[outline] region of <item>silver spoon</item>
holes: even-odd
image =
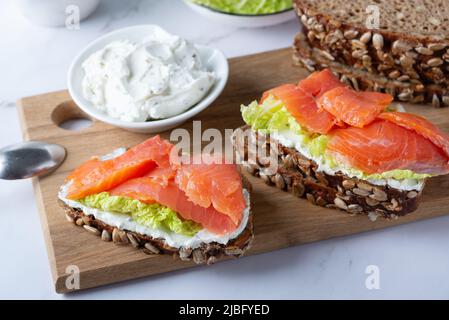
[[[60,145],[34,141],[30,141],[8,146],[0,149],[0,179],[10,180],[31,178],[31,177],[44,175],[50,173],[62,164],[66,156],[66,150]]]

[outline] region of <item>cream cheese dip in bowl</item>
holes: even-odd
[[[154,25],[140,25],[117,30],[98,38],[86,47],[74,60],[70,67],[68,75],[68,86],[71,97],[80,108],[92,118],[133,132],[152,133],[165,131],[178,126],[205,109],[221,94],[227,82],[229,73],[228,61],[219,50],[205,46],[193,44]]]

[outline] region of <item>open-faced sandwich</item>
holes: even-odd
[[[173,145],[157,136],[127,150],[119,149],[105,156],[92,158],[73,171],[67,178],[66,183],[60,188],[59,197],[69,219],[86,230],[101,236],[102,240],[125,244],[129,244],[149,254],[168,253],[179,257],[183,260],[192,260],[196,263],[212,263],[224,256],[240,256],[248,249],[253,237],[252,219],[250,201],[250,185],[239,173],[235,164],[225,164],[219,156],[196,156],[189,161],[182,161]]]
[[[391,106],[392,96],[377,92],[357,92],[342,84],[328,69],[311,75],[297,84],[287,84],[265,92],[261,100],[240,108],[250,134],[234,134],[234,147],[249,172],[264,179],[268,184],[273,184],[300,197],[304,197],[316,205],[342,209],[354,214],[368,214],[373,220],[378,216],[393,218],[414,211],[417,207],[426,179],[449,173],[449,136],[427,120],[417,115],[395,111]],[[276,150],[277,171],[267,173],[267,163],[251,156],[248,150],[259,142]]]

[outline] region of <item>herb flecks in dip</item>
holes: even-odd
[[[84,76],[82,84],[84,97],[98,109],[114,118],[130,122],[140,122],[157,119],[163,119],[175,116],[184,112],[200,101],[207,93],[214,83],[215,79],[214,74],[207,71],[200,58],[199,54],[194,45],[179,37],[170,34],[155,25],[153,29],[145,38],[138,42],[134,42],[125,40],[112,42],[86,59],[83,64]]]

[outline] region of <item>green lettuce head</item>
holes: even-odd
[[[237,14],[248,15],[253,15],[270,14],[284,11],[293,8],[292,0],[190,0],[194,3],[202,5],[218,11]]]

